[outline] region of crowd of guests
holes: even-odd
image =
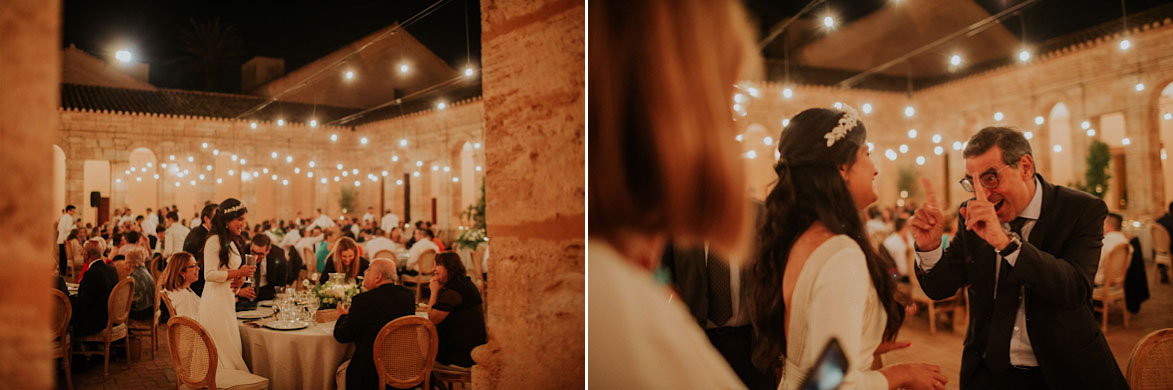
[[[130,277],[135,283],[130,311],[131,319],[153,321],[156,285],[176,315],[195,319],[203,325],[217,345],[219,367],[245,370],[235,312],[239,303],[273,299],[279,288],[297,288],[301,279],[314,279],[323,284],[331,273],[342,273],[348,282],[361,282],[364,291],[353,298],[352,306],[340,306],[334,335],[340,343],[356,343],[356,353],[346,376],[352,388],[375,388],[378,382],[370,355],[376,332],[395,318],[416,313],[415,293],[398,284],[400,274],[419,275],[419,258],[429,250],[437,255],[431,284],[421,287],[430,294],[428,316],[436,325],[440,338],[437,364],[471,367],[471,349],[486,342],[483,309],[480,293],[472,282],[459,255],[446,249],[430,222],[417,221],[407,241],[398,216],[390,212],[377,219],[371,208],[360,218],[341,218],[336,222],[317,209],[314,217],[246,224],[247,207],[231,197],[218,204],[208,202],[188,225],[173,206],[132,218],[131,210],[117,210],[107,225],[79,227],[75,206],[67,206],[54,228],[59,234],[59,288],[65,291],[66,276],[80,282],[73,306],[72,333],[75,338],[97,333],[107,325],[107,302],[116,283]],[[243,259],[250,254],[257,257],[256,265],[245,265]],[[408,253],[401,267],[397,253]],[[252,285],[245,285],[246,278],[253,278]],[[164,309],[162,323],[168,317]]]

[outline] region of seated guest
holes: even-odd
[[[86,257],[90,260],[88,270],[84,274],[80,283],[71,321],[74,329],[73,334],[75,338],[79,338],[97,333],[106,327],[108,318],[107,308],[110,295],[115,285],[129,274],[130,270],[122,256],[118,256],[108,264],[102,261],[100,254],[103,249],[100,244],[94,241],[90,241],[85,244]]]
[[[334,243],[335,234],[333,230],[327,229],[323,231],[323,239],[318,243],[315,252],[316,258],[316,267],[313,272],[321,273],[325,271],[326,259],[333,250],[332,246]]]
[[[402,245],[404,244],[402,232],[402,229],[398,227],[395,227],[390,230],[389,237],[391,241],[397,244]]]
[[[465,269],[459,256],[455,252],[447,251],[436,256],[435,275],[430,284],[431,296],[429,304],[428,318],[436,325],[439,341],[436,361],[442,364],[466,367],[471,367],[474,363],[470,355],[473,348],[485,343],[487,339],[482,302],[479,292],[471,280],[465,273]]]
[[[397,247],[396,243],[386,237],[386,233],[381,229],[376,229],[372,237],[370,237],[364,245],[365,247],[365,252],[373,256],[380,251],[386,250],[394,252]]]
[[[258,234],[253,237],[250,247],[250,254],[257,256],[257,270],[254,278],[257,289],[257,300],[265,300],[274,299],[276,286],[284,286],[288,284],[288,265],[283,248],[272,245],[270,237],[265,234]]]
[[[329,273],[345,273],[347,282],[353,282],[359,274],[364,274],[369,266],[369,260],[360,256],[361,252],[357,244],[354,240],[347,237],[342,237],[335,245],[334,251],[328,257],[323,271],[318,283],[323,283],[329,280]]]
[[[413,234],[409,240],[404,244],[409,248],[413,247],[417,239],[416,233],[424,228],[424,223],[421,219],[421,221],[417,221],[414,225],[415,229],[413,230]]]
[[[1125,234],[1121,232],[1123,219],[1121,215],[1114,213],[1109,213],[1105,219],[1103,228],[1104,232],[1103,244],[1098,268],[1094,277],[1094,285],[1101,286],[1104,282],[1104,270],[1109,253],[1118,246],[1128,244],[1129,239]],[[1125,261],[1131,261],[1130,255]]]
[[[286,256],[288,258],[287,269],[288,270],[285,285],[290,285],[297,281],[300,276],[301,271],[305,269],[305,264],[299,251],[295,250],[290,250]]]
[[[355,343],[355,350],[349,365],[345,370],[346,389],[378,389],[379,382],[373,360],[373,344],[378,333],[386,324],[397,318],[414,314],[415,305],[413,292],[394,283],[396,267],[393,261],[380,260],[372,263],[364,274],[363,287],[366,291],[353,297],[350,307],[340,305],[338,309],[341,314],[334,327],[334,338],[341,343]]]
[[[418,263],[422,254],[427,250],[431,250],[437,254],[442,252],[432,239],[434,234],[428,229],[421,228],[416,230],[414,236],[415,242],[410,248],[405,273],[411,275],[418,275]]]
[[[127,232],[123,237],[124,239],[118,249],[118,253],[125,255],[130,248],[140,246],[147,249],[143,235],[137,231],[132,231]]]
[[[144,248],[135,246],[126,250],[125,255],[127,265],[131,270],[130,275],[135,281],[131,309],[129,315],[131,319],[143,321],[153,320],[155,282],[145,263],[148,253]]]
[[[200,267],[192,254],[183,251],[174,253],[167,261],[167,266],[162,275],[160,282],[162,293],[168,297],[177,315],[191,318],[198,321],[199,315],[200,296],[191,289],[192,284],[199,280]],[[237,295],[247,292],[251,293],[251,287],[236,291]],[[166,318],[161,318],[161,322],[166,322]],[[240,286],[233,284],[234,288]]]

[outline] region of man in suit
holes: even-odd
[[[272,245],[270,237],[265,234],[257,234],[252,239],[250,247],[250,254],[257,256],[257,269],[253,279],[257,289],[257,300],[265,300],[274,299],[276,286],[284,286],[288,284],[288,274],[289,270],[284,251],[279,247]]]
[[[940,247],[945,219],[937,207],[931,184],[925,179],[926,203],[916,211],[912,224],[917,254],[917,276],[926,295],[937,300],[954,296],[960,288],[967,286],[970,303],[969,326],[964,343],[960,381],[961,389],[1067,388],[1124,389],[1128,386],[1093,315],[1091,299],[1093,277],[1098,265],[1107,208],[1103,201],[1085,193],[1047,183],[1036,171],[1029,143],[1020,132],[1007,128],[989,127],[972,136],[964,152],[966,176],[961,186],[977,195],[960,206],[957,233],[946,250]]]
[[[413,315],[415,310],[414,294],[409,290],[393,283],[396,277],[396,267],[393,261],[380,259],[372,263],[364,274],[363,286],[366,291],[353,297],[350,307],[340,305],[339,310],[342,314],[338,319],[334,328],[334,338],[341,343],[355,343],[354,353],[345,370],[346,388],[363,390],[378,389],[379,382],[373,359],[373,347],[376,336],[385,325],[396,318]]]
[[[84,248],[86,258],[89,262],[88,269],[84,274],[80,283],[71,321],[74,337],[79,338],[97,333],[106,327],[108,318],[108,301],[112,291],[117,282],[129,275],[130,269],[123,257],[119,256],[109,264],[105,263],[101,256],[104,248],[100,242],[92,240],[85,243]]]
[[[744,262],[733,259],[724,260],[705,245],[694,247],[678,247],[668,244],[662,256],[662,265],[671,272],[674,285],[681,300],[705,332],[710,341],[726,360],[749,389],[774,389],[775,385],[772,375],[758,370],[752,363],[755,335],[750,320],[749,311],[752,288],[752,267],[745,266]],[[764,204],[755,202],[754,206],[760,216],[764,215]]]
[[[211,228],[211,222],[219,205],[213,203],[205,205],[201,213],[201,225],[192,228],[185,238],[183,245],[183,251],[193,254],[200,269],[198,279],[189,287],[198,295],[202,295],[202,291],[204,286],[203,257],[203,248]]]

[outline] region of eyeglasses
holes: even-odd
[[[978,180],[983,187],[987,189],[997,189],[1000,183],[998,173],[1011,166],[1007,165],[995,170],[991,170],[979,175]],[[965,191],[972,193],[974,192],[972,178],[967,177],[960,180],[959,182]]]
[[[197,265],[190,265],[183,268],[186,269],[184,270],[195,268],[199,268],[199,266]]]

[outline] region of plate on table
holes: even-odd
[[[237,319],[259,319],[267,317],[273,315],[273,310],[269,309],[263,309],[259,310],[253,310],[237,312]]]
[[[271,329],[280,330],[295,330],[307,328],[311,325],[310,322],[305,321],[291,320],[283,320],[279,321],[271,321],[263,324],[263,326]]]
[[[274,301],[272,300],[264,300],[258,302],[258,306],[261,307],[270,307],[274,306]]]

